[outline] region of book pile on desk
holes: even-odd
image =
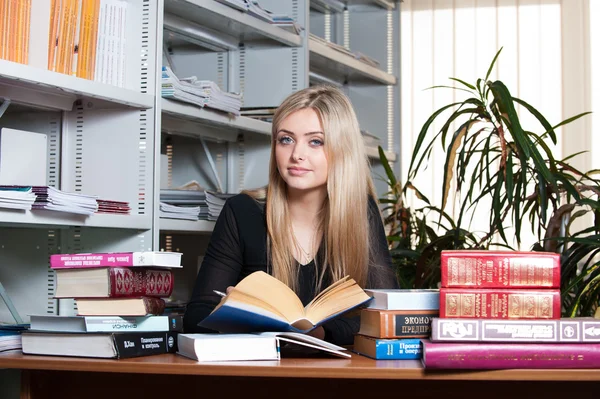
[[[365,292],[373,298],[367,307],[360,310],[360,328],[354,339],[354,351],[362,355],[379,360],[400,360],[421,359],[422,353],[421,339],[429,337],[431,332],[431,319],[439,315],[439,290],[435,289],[366,289]]]
[[[200,107],[206,107],[230,113],[236,115],[240,115],[240,110],[242,103],[242,95],[237,93],[232,93],[221,90],[215,82],[207,80],[199,80],[195,76],[184,78],[178,78],[169,66],[163,66],[162,69],[161,97],[168,98],[196,105]]]
[[[547,252],[455,250],[441,252],[440,316],[432,320],[432,331],[430,339],[423,340],[423,363],[426,368],[449,369],[470,369],[597,368],[600,363],[600,319],[588,318],[561,318],[560,281],[560,254]]]
[[[31,330],[22,335],[23,352],[30,354],[114,358],[133,357],[172,352],[176,351],[176,336],[182,329],[182,315],[164,313],[166,297],[171,295],[174,285],[173,269],[181,268],[181,253],[171,252],[125,252],[121,253],[87,253],[50,255],[51,268],[56,272],[56,284],[55,299],[74,299],[77,307],[77,316],[31,315]]]

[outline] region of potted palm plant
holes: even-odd
[[[489,66],[486,76],[472,83],[456,78],[450,78],[457,86],[435,86],[431,89],[454,89],[466,94],[464,100],[448,104],[435,111],[425,122],[417,138],[404,185],[395,177],[381,148],[378,153],[386,171],[385,179],[390,189],[380,200],[385,206],[389,242],[400,285],[404,288],[429,288],[438,286],[440,280],[439,259],[443,249],[488,249],[492,247],[520,248],[526,224],[536,238],[530,250],[552,251],[561,253],[561,289],[563,316],[593,315],[599,305],[600,283],[600,206],[600,181],[594,177],[598,171],[581,172],[568,162],[578,153],[558,160],[551,151],[552,144],[556,144],[556,129],[589,114],[585,112],[553,125],[535,108],[524,100],[514,97],[501,80],[489,80],[501,48]],[[430,158],[434,145],[441,145],[445,153],[442,187],[438,207],[418,190],[419,175]],[[489,208],[486,230],[475,232],[470,229],[473,209]],[[533,116],[540,126],[540,133],[523,129],[517,107]],[[408,192],[414,193],[422,205],[415,207],[406,206]],[[452,216],[446,211],[450,195],[458,206]],[[575,231],[572,222],[577,219],[587,220],[586,226]],[[433,131],[434,121],[440,122],[441,129]]]

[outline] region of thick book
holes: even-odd
[[[369,302],[367,307],[371,309],[398,310],[439,310],[439,289],[365,289],[366,293],[374,299]]]
[[[338,357],[347,358],[351,357],[347,349],[305,334],[289,332],[264,332],[260,333],[220,334],[179,334],[178,339],[178,354],[199,361],[232,361],[255,360],[278,360],[287,354],[292,354],[295,352],[284,349],[293,346],[309,352],[332,355]]]
[[[422,363],[426,369],[574,369],[597,368],[600,363],[600,344],[562,343],[475,343],[436,343],[429,340],[423,340],[423,354]]]
[[[560,255],[552,252],[518,251],[466,250],[443,250],[441,254],[441,287],[448,288],[464,287],[483,288],[560,288]]]
[[[163,331],[183,331],[183,317],[180,313],[171,315],[146,316],[138,317],[102,316],[70,316],[48,315],[30,315],[30,329],[40,331],[65,332],[113,332],[136,331],[144,332]]]
[[[559,289],[488,289],[462,288],[440,288],[440,318],[479,318],[502,319],[559,319],[561,315],[561,301]]]
[[[377,338],[428,338],[431,333],[431,319],[439,315],[438,310],[390,310],[368,309],[361,309],[360,314],[360,325],[359,334]]]
[[[28,331],[22,333],[22,350],[24,354],[41,355],[68,356],[98,358],[115,358],[119,359],[145,356],[168,353],[175,353],[177,349],[177,338],[178,332],[130,332],[108,333],[61,333]]]
[[[56,285],[55,298],[108,298],[145,296],[154,297],[167,297],[171,295],[174,285],[174,276],[172,271],[167,269],[158,269],[143,267],[138,268],[118,267],[100,267],[102,268],[79,269],[56,269]]]
[[[224,333],[242,333],[268,331],[283,332],[309,332],[323,323],[348,311],[367,303],[371,299],[355,281],[348,277],[342,279],[328,287],[319,294],[305,307],[299,298],[288,286],[265,272],[259,271],[251,274],[238,283],[221,301],[209,315],[199,323],[199,326]]]
[[[165,306],[165,301],[161,298],[149,297],[133,298],[80,298],[76,299],[78,315],[85,316],[137,316],[160,315],[164,312]]]
[[[154,252],[149,251],[145,252],[120,252],[98,253],[55,254],[50,256],[50,265],[52,269],[75,268],[115,267],[151,267],[182,268],[181,261],[182,253],[175,252],[157,251]]]
[[[420,339],[385,339],[369,337],[361,335],[355,335],[354,340],[353,351],[359,354],[378,360],[410,360],[421,359],[422,355],[422,344]]]
[[[562,318],[558,320],[507,320],[447,318],[433,318],[431,325],[431,342],[528,342],[533,343],[538,342],[577,342],[600,343],[600,319],[587,317],[579,318]]]

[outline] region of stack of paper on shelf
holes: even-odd
[[[10,186],[0,186],[0,208],[24,210],[30,210],[37,196],[33,192],[31,187],[26,187],[20,186],[16,187]]]
[[[251,15],[257,18],[280,27],[296,34],[300,34],[303,28],[289,16],[284,14],[275,14],[261,6],[257,0],[216,0],[218,1],[240,11],[246,12]]]
[[[103,199],[97,199],[98,207],[97,213],[112,214],[129,214],[131,209],[128,202],[122,201],[107,200]]]
[[[190,216],[189,220],[208,220],[209,214],[209,209],[206,200],[206,196],[205,191],[173,189],[161,189],[160,194],[161,212],[160,217],[167,218],[187,219],[187,217],[182,217],[181,214]],[[191,218],[192,211],[188,210],[192,208],[195,213],[195,219]]]
[[[223,208],[227,199],[231,197],[236,194],[230,194],[218,193],[211,191],[205,191],[206,195],[206,202],[207,200],[209,215],[208,220],[216,221]]]
[[[162,80],[161,95],[165,98],[170,98],[181,101],[194,104],[201,107],[205,106],[211,108],[231,113],[235,115],[239,115],[242,102],[242,95],[240,94],[222,91],[215,82],[204,80],[198,80],[195,76],[179,79],[168,66],[163,66],[162,71]]]
[[[243,108],[241,111],[241,115],[251,118],[261,120],[268,122],[272,122],[275,112],[278,108]]]
[[[79,214],[86,215],[90,215],[94,213],[98,210],[98,204],[95,196],[85,195],[78,193],[71,193],[62,191],[52,187],[44,186],[33,186],[32,189],[36,195],[36,199],[33,205],[33,209],[42,209]]]
[[[196,221],[199,220],[200,206],[183,206],[171,205],[164,202],[160,202],[160,217],[163,218],[179,219]]]
[[[182,331],[182,314],[164,314],[165,298],[170,296],[174,287],[173,268],[181,268],[181,253],[171,252],[124,252],[120,253],[83,253],[50,255],[50,264],[56,275],[55,298],[74,298],[77,306],[78,316],[31,315],[31,329],[22,335],[23,352],[30,354],[110,358],[124,358],[176,352],[177,333]]]
[[[329,47],[339,52],[350,56],[370,66],[379,67],[380,63],[375,59],[364,54],[359,52],[353,52],[345,47],[333,42],[330,42],[322,38],[315,34],[311,33],[309,39],[317,41],[324,44]]]

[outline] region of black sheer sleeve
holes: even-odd
[[[243,266],[243,259],[236,219],[230,201],[227,200],[217,220],[207,249],[199,271],[191,298],[187,305],[184,317],[184,332],[213,332],[196,325],[208,315],[220,301],[221,297],[214,293],[213,290],[225,292],[228,286],[236,286]]]
[[[369,271],[367,285],[365,288],[378,288],[395,289],[399,288],[388,246],[384,228],[376,201],[370,197],[369,200],[369,217],[371,240]],[[360,316],[353,312],[345,317],[338,317],[324,324],[323,327],[325,331],[325,340],[338,345],[352,345],[354,336],[359,331],[360,325]]]

